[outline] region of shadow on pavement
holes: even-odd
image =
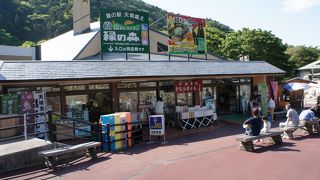
[[[292,140],[297,141],[301,141],[305,139],[320,139],[320,134],[300,134],[298,135],[294,135],[294,139]]]
[[[162,140],[162,139],[157,140],[155,143],[149,144],[146,143],[141,145],[137,145],[131,148],[126,149],[119,151],[113,153],[117,154],[127,154],[129,155],[142,153],[159,147],[172,146],[180,145],[183,146],[187,146],[189,142],[190,143],[203,141],[215,139],[241,134],[245,133],[242,127],[238,125],[228,124],[226,124],[220,123],[224,125],[211,131],[203,132],[194,134],[190,134],[179,137],[173,138],[168,140],[168,143],[164,144],[161,144]]]
[[[0,179],[4,179],[8,180],[15,179],[23,179],[27,180],[36,179],[49,179],[56,178],[65,174],[70,173],[77,171],[84,171],[89,170],[88,168],[93,165],[107,160],[111,158],[109,158],[110,153],[100,153],[97,159],[94,159],[83,157],[67,163],[59,162],[58,165],[57,169],[53,170],[53,169],[46,168],[43,166],[38,166],[30,168],[25,168],[27,169],[13,171],[0,176]]]
[[[282,142],[284,143],[280,145],[272,144],[274,143],[257,144],[255,145],[255,149],[254,153],[263,153],[268,151],[285,152],[300,152],[302,151],[292,148],[295,147],[295,143],[289,142]]]

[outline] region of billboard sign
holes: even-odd
[[[109,53],[149,53],[149,17],[148,13],[136,11],[121,11],[113,10],[101,9],[100,14],[100,19],[101,41],[101,51]]]
[[[206,50],[206,23],[205,19],[195,18],[191,17],[172,14],[169,13],[167,23],[168,23],[169,45],[169,54],[205,54]]]

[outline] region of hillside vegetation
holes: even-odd
[[[319,59],[320,51],[319,47],[289,46],[283,43],[281,39],[276,36],[270,31],[258,29],[251,29],[245,28],[235,31],[230,27],[207,17],[207,29],[206,33],[207,41],[207,51],[221,56],[227,59],[234,60],[238,59],[242,56],[249,56],[253,60],[264,60],[288,72],[288,76],[293,76],[297,68]],[[29,46],[54,37],[59,35],[72,29],[72,4],[73,0],[0,0],[0,45],[18,45]],[[166,17],[167,11],[146,3],[140,0],[91,0],[91,16],[92,22],[99,20],[99,10],[102,8],[136,11],[143,11],[148,12],[150,17],[151,29],[166,32]],[[193,16],[191,11],[187,16]]]

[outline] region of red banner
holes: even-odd
[[[175,82],[174,86],[175,90],[175,93],[185,93],[194,92],[198,92],[202,90],[202,80],[193,80],[195,81],[183,82]]]
[[[273,91],[274,99],[275,103],[277,103],[278,97],[278,82],[271,82],[272,89]]]
[[[21,113],[24,114],[30,114],[34,113],[34,108],[35,104],[34,99],[33,92],[21,92],[20,97],[20,103]],[[33,115],[28,115],[30,116],[25,116],[27,117],[26,122],[27,120],[27,124],[35,123],[35,120]],[[34,133],[35,127],[35,125],[32,125],[27,127],[27,133]]]

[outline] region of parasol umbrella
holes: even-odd
[[[294,82],[296,83],[286,83],[282,85],[283,89],[287,90],[291,92],[292,91],[302,90],[306,90],[310,88],[311,87],[306,84],[308,83],[300,83]]]
[[[284,81],[284,83],[306,83],[304,84],[312,83],[316,84],[318,83],[310,80],[309,80],[298,77],[297,77]]]

